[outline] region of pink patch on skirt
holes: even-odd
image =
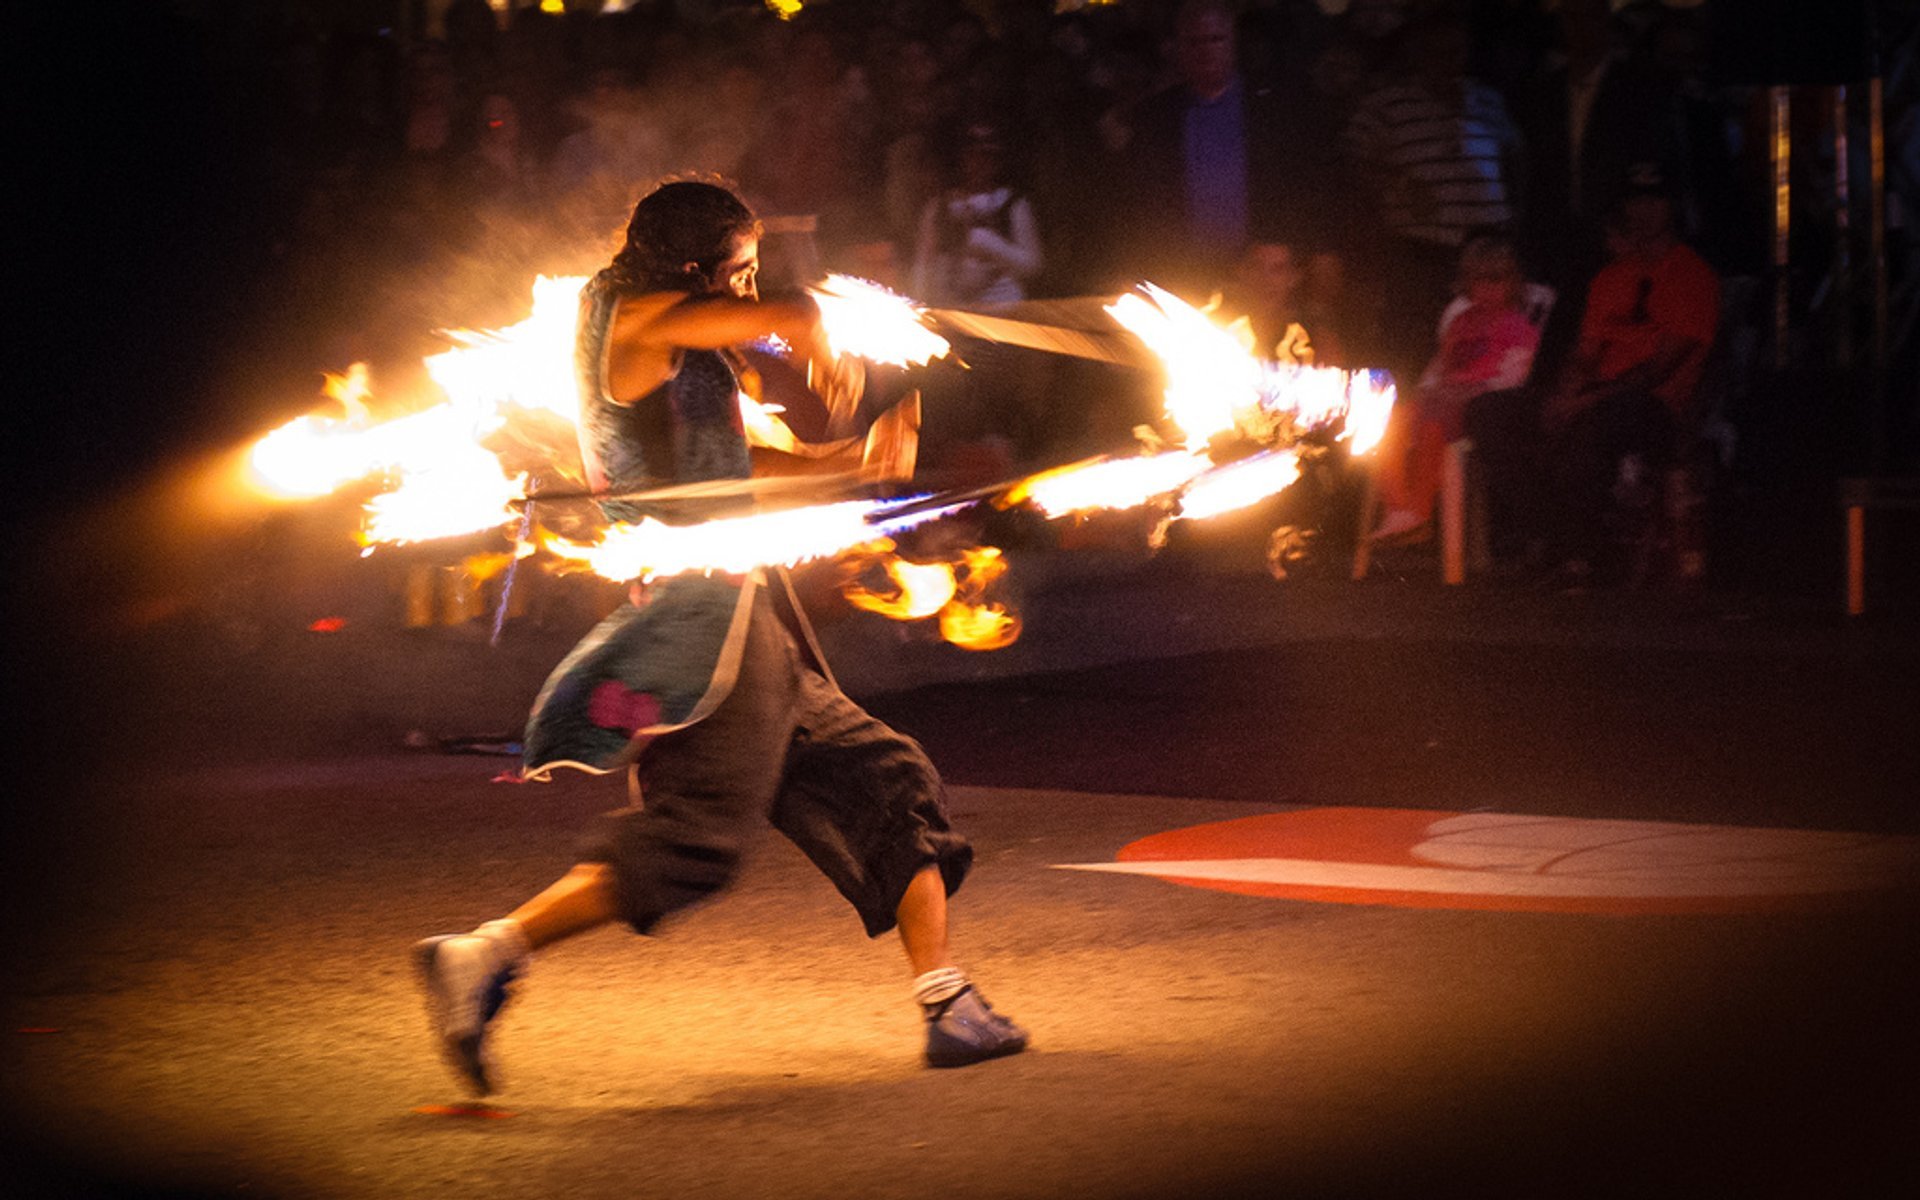
[[[658,723],[661,713],[660,701],[652,693],[632,690],[615,681],[609,680],[595,688],[590,698],[588,716],[595,726],[623,731],[630,734]]]

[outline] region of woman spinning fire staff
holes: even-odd
[[[993,1011],[949,957],[946,905],[971,867],[972,847],[949,825],[937,773],[919,746],[867,714],[841,692],[828,672],[783,572],[742,576],[687,574],[656,583],[603,622],[555,669],[537,699],[526,736],[525,770],[535,778],[564,765],[602,774],[631,767],[645,802],[616,814],[605,837],[566,875],[507,915],[461,935],[427,938],[415,947],[437,1038],[456,1071],[480,1095],[494,1087],[486,1029],[537,950],[619,919],[645,935],[668,916],[723,889],[733,877],[746,842],[764,818],[797,844],[852,904],[872,937],[897,927],[915,975],[913,993],[925,1012],[927,1063],[955,1067],[1021,1051],[1026,1032]],[[613,496],[668,485],[749,477],[752,466],[739,412],[735,347],[776,334],[797,348],[824,346],[811,300],[760,301],[756,285],[760,224],[734,193],[712,184],[674,181],[636,204],[621,252],[586,286],[576,344],[583,450],[594,491]],[[637,520],[645,507],[610,499],[602,505],[614,519]],[[828,402],[839,417],[851,406]]]

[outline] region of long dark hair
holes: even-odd
[[[749,208],[729,189],[709,181],[679,180],[659,186],[636,204],[626,229],[624,245],[594,282],[628,293],[703,287],[732,251],[737,238],[744,234],[759,235],[762,226]],[[688,263],[695,263],[700,280],[689,279]]]

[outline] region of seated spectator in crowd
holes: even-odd
[[[1690,447],[1699,425],[1702,371],[1719,326],[1720,284],[1710,265],[1675,234],[1673,202],[1657,169],[1642,163],[1630,172],[1629,188],[1609,228],[1608,248],[1614,259],[1590,283],[1578,341],[1568,366],[1543,411],[1556,515],[1557,549],[1572,576],[1590,576],[1606,551],[1605,524],[1624,462],[1633,462],[1627,473],[1651,481]]]
[[[1485,394],[1521,387],[1527,380],[1540,339],[1540,293],[1527,284],[1512,242],[1503,236],[1482,236],[1468,242],[1460,255],[1459,296],[1444,312],[1439,327],[1439,349],[1412,391],[1411,403],[1396,411],[1390,436],[1380,450],[1378,487],[1387,507],[1374,538],[1408,538],[1428,529],[1438,490],[1446,445],[1462,436],[1468,405]]]
[[[1026,297],[1025,283],[1042,267],[1042,248],[1030,201],[1009,182],[1005,147],[998,128],[976,121],[965,128],[951,173],[951,184],[922,211],[913,263],[911,289],[914,296],[940,306],[978,308],[1015,304]]]
[[[1428,18],[1407,29],[1402,49],[1404,73],[1396,81],[1365,96],[1344,132],[1345,153],[1374,200],[1386,237],[1372,266],[1387,294],[1387,311],[1397,317],[1397,328],[1388,330],[1388,366],[1409,374],[1428,358],[1432,318],[1446,303],[1459,250],[1474,230],[1512,225],[1516,215],[1514,184],[1520,137],[1498,92],[1466,76],[1471,44],[1466,28],[1455,20]]]

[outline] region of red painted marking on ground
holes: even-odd
[[[347,625],[346,618],[336,616],[317,619],[308,626],[309,630],[314,632],[327,633],[337,632]]]
[[[1125,846],[1116,854],[1117,861],[1185,860],[1219,858],[1296,858],[1338,862],[1420,865],[1411,848],[1425,839],[1428,828],[1438,820],[1457,814],[1420,810],[1339,808],[1313,808],[1289,813],[1269,814],[1199,825],[1152,835]]]
[[[514,1116],[513,1112],[490,1105],[475,1104],[438,1105],[426,1105],[414,1107],[411,1111],[417,1114],[460,1118],[493,1120],[510,1118]]]
[[[64,1031],[59,1027],[20,1027],[15,1030],[16,1034],[35,1035],[56,1034]]]
[[[1770,911],[1826,906],[1851,889],[1845,862],[1830,866],[1831,844],[1813,845],[1784,857],[1791,863],[1803,857],[1815,887],[1771,886],[1766,879],[1743,880],[1713,894],[1687,894],[1689,878],[1744,861],[1743,838],[1780,833],[1645,822],[1606,823],[1569,818],[1473,817],[1451,812],[1394,809],[1318,808],[1203,824],[1152,835],[1123,847],[1115,857],[1121,863],[1179,862],[1258,875],[1263,865],[1250,860],[1292,860],[1276,872],[1318,876],[1313,880],[1196,877],[1154,873],[1154,877],[1173,884],[1246,895],[1334,903],[1432,909],[1608,914],[1695,914]],[[1498,841],[1476,844],[1472,831],[1442,824],[1511,821],[1544,839],[1514,851],[1509,863]],[[1545,879],[1562,890],[1560,894],[1514,894],[1511,884]],[[1680,843],[1701,852],[1663,861],[1657,849]],[[1624,876],[1643,885],[1640,894],[1606,894]],[[1437,875],[1445,878],[1427,886],[1391,887],[1381,880],[1425,884]],[[1492,846],[1490,859],[1473,862],[1475,846]],[[1830,838],[1838,835],[1786,833],[1785,837]],[[1660,894],[1664,883],[1676,894]]]

